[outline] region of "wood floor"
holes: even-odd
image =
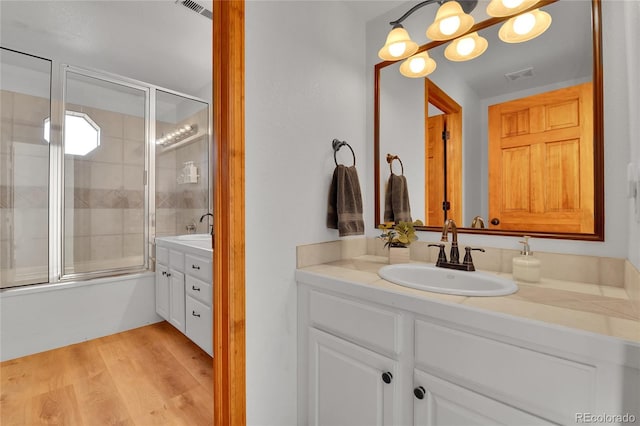
[[[109,425],[176,425],[203,426],[213,424],[213,395],[212,358],[166,322],[156,324],[42,353],[0,363],[0,422],[1,426],[20,425],[84,425],[88,426]]]

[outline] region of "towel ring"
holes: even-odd
[[[356,164],[356,159],[355,154],[351,146],[345,141],[340,141],[337,139],[333,139],[332,144],[332,145],[334,152],[334,161],[337,167],[338,165],[336,155],[339,150],[342,146],[347,146],[350,150],[352,154],[353,158],[353,166],[357,165]]]
[[[404,171],[403,164],[400,158],[396,155],[392,155],[388,153],[386,159],[389,165],[390,170],[391,174],[393,174],[392,165],[393,160],[398,160],[401,166],[401,171],[402,175],[404,175]]]

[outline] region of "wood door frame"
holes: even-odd
[[[446,198],[450,201],[451,205],[456,207],[448,218],[453,219],[459,226],[463,227],[462,220],[462,165],[463,161],[462,152],[462,106],[460,105],[446,93],[428,78],[425,78],[424,92],[425,106],[425,138],[427,133],[428,119],[428,104],[431,103],[445,114],[445,125],[450,135],[449,141],[447,144],[447,191]],[[425,192],[429,186],[425,185]]]
[[[244,82],[245,78],[244,57],[244,28],[245,0],[213,1],[212,49],[213,63],[213,157],[210,161],[214,168],[215,183],[213,193],[214,201],[214,224],[215,236],[213,256],[213,354],[214,422],[215,426],[246,425],[245,315],[245,152]]]

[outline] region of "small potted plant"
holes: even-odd
[[[389,222],[379,225],[379,229],[384,232],[378,237],[385,241],[385,247],[389,247],[389,264],[402,263],[408,263],[410,258],[409,244],[418,239],[414,226],[422,226],[423,222],[419,220],[412,222],[400,221],[396,224]]]

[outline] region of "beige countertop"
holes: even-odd
[[[377,273],[380,268],[388,263],[388,258],[379,256],[365,255],[346,260],[335,261],[301,268],[299,270],[363,285],[368,285],[388,291],[399,292],[421,298],[463,305],[522,318],[526,318],[618,338],[629,341],[640,343],[640,314],[631,302],[624,288],[549,279],[543,278],[540,283],[532,284],[517,282],[519,290],[512,295],[495,297],[480,297],[458,296],[435,293],[398,286],[380,278]],[[510,278],[511,274],[495,273]]]

